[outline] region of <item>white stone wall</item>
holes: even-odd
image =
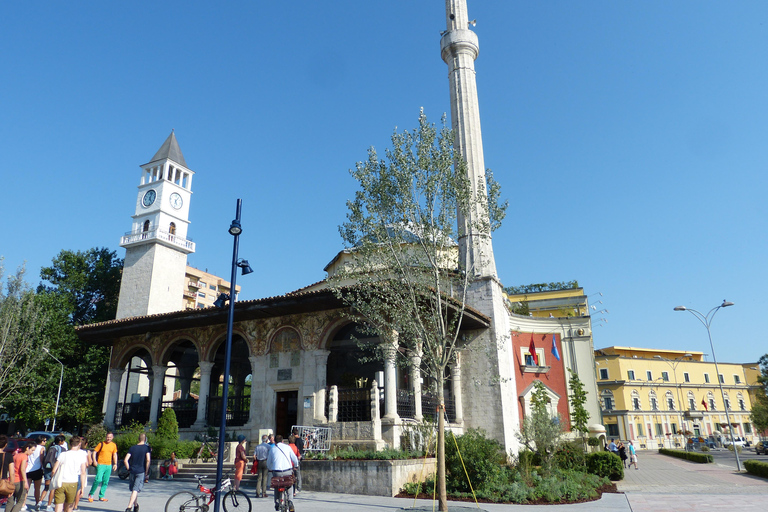
[[[157,244],[152,243],[129,247],[126,252],[116,319],[176,311],[180,310],[185,281],[186,253]]]

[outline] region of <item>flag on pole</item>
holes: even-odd
[[[531,341],[529,347],[529,351],[536,366],[539,366],[538,358],[536,352],[533,335],[532,336]]]
[[[551,351],[554,357],[559,361],[561,359],[557,348],[555,335],[553,333],[552,340],[552,346]]]
[[[708,406],[705,400],[706,399],[702,399],[702,402],[701,402],[704,408],[704,409],[708,411]]]

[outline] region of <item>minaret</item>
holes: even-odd
[[[126,252],[116,319],[182,310],[187,255],[195,250],[195,244],[187,239],[189,208],[193,172],[187,166],[173,131],[148,164],[142,165],[132,229],[121,238],[120,246],[126,248]]]
[[[455,134],[454,147],[466,161],[468,176],[472,184],[475,207],[467,219],[461,213],[458,218],[460,235],[459,246],[461,261],[468,261],[468,270],[476,277],[497,277],[496,267],[493,254],[490,230],[484,206],[487,202],[487,193],[485,187],[485,170],[475,70],[474,62],[479,52],[478,39],[475,33],[469,30],[469,21],[466,0],[446,0],[446,15],[447,29],[441,40],[441,58],[448,64],[449,74],[452,128]],[[466,253],[468,260],[462,258]]]
[[[449,75],[452,127],[455,133],[454,148],[466,161],[475,205],[468,217],[460,216],[458,220],[460,257],[466,256],[467,268],[473,277],[467,296],[467,303],[491,318],[491,326],[461,354],[461,390],[463,397],[465,426],[483,429],[499,439],[507,452],[517,453],[519,445],[515,435],[519,430],[519,404],[516,389],[509,314],[504,304],[503,289],[497,276],[486,207],[488,199],[485,183],[485,172],[474,61],[479,54],[478,37],[470,30],[466,0],[446,0],[446,15],[447,29],[441,40],[441,55],[449,68]]]

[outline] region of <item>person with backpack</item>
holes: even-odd
[[[94,450],[93,458],[93,462],[97,469],[95,479],[88,496],[88,501],[93,502],[97,490],[99,490],[98,500],[102,502],[109,501],[105,496],[109,481],[112,471],[117,471],[117,445],[113,442],[114,434],[108,431],[105,441],[97,445]]]
[[[54,512],[53,502],[54,500],[54,491],[51,487],[52,470],[60,454],[66,451],[65,444],[65,437],[62,435],[56,435],[50,448],[46,451],[43,464],[44,484],[44,489],[40,501],[41,505],[45,501],[47,493],[47,505],[46,512]]]

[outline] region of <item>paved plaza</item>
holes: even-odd
[[[697,464],[648,452],[640,452],[639,470],[628,469],[624,480],[617,484],[622,494],[605,494],[600,501],[568,505],[508,505],[480,504],[451,502],[451,511],[484,510],[488,512],[550,510],[560,512],[644,512],[729,510],[750,511],[765,511],[768,503],[768,480],[736,472],[725,465],[713,464]],[[296,511],[319,512],[396,511],[413,508],[420,511],[433,510],[431,501],[304,491],[295,498]],[[162,512],[169,495],[182,490],[195,491],[191,482],[153,480],[140,495],[139,502],[141,512]],[[85,512],[121,512],[125,510],[129,495],[127,482],[113,477],[109,486],[107,503],[81,501],[79,509]],[[272,499],[253,499],[253,512],[274,511]],[[250,498],[254,490],[245,489]]]

